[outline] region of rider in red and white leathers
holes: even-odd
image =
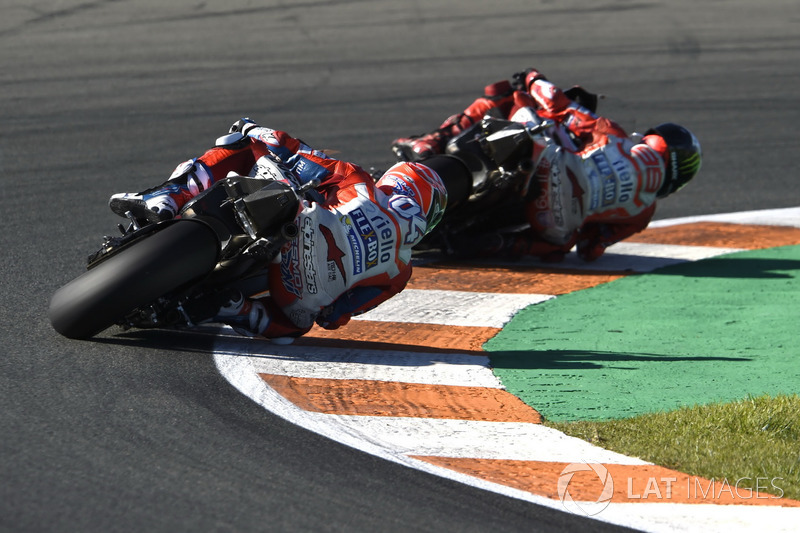
[[[315,323],[332,330],[348,322],[351,316],[370,309],[403,290],[411,274],[411,249],[440,219],[446,204],[447,191],[433,167],[416,163],[399,163],[390,168],[376,183],[370,174],[354,164],[330,158],[284,132],[258,126],[246,118],[233,125],[230,134],[220,138],[216,146],[201,156],[181,164],[165,184],[141,193],[121,193],[111,197],[110,208],[124,217],[127,212],[154,221],[171,218],[189,200],[229,173],[277,179],[295,186],[313,179],[320,180],[318,201],[302,201],[296,220],[300,235],[284,247],[269,269],[269,295],[261,298],[247,298],[237,294],[216,306],[214,321],[230,324],[241,333],[259,335],[271,338],[294,337],[307,333]]]
[[[581,259],[593,260],[601,256],[608,246],[645,229],[655,213],[657,199],[665,197],[685,185],[701,167],[701,151],[697,139],[685,128],[669,122],[648,130],[640,141],[635,141],[616,123],[595,113],[596,97],[577,86],[564,92],[534,69],[516,74],[516,90],[507,80],[486,86],[485,96],[478,99],[460,114],[450,117],[435,131],[423,136],[395,140],[392,147],[401,160],[424,161],[426,157],[443,152],[447,141],[477,123],[488,114],[523,123],[540,124],[548,120],[555,123],[534,141],[534,177],[539,187],[539,195],[521,207],[531,228],[494,241],[483,254],[504,252],[514,255],[534,255],[546,260],[559,261],[575,246]],[[469,245],[475,251],[474,241]]]

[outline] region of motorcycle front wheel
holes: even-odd
[[[194,220],[179,220],[171,224],[122,250],[57,290],[51,299],[49,309],[49,319],[54,329],[63,336],[75,339],[86,339],[117,323],[134,309],[149,304],[165,294],[202,278],[212,271],[217,263],[219,254],[219,242],[215,232],[207,224]]]

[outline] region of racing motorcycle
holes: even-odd
[[[525,229],[528,225],[525,215],[525,205],[537,198],[541,190],[535,174],[537,168],[553,158],[554,153],[569,139],[564,129],[551,120],[544,120],[532,113],[528,121],[511,120],[487,116],[448,142],[445,151],[464,162],[473,176],[472,193],[465,202],[446,210],[442,222],[414,249],[420,251],[437,251],[451,257],[459,257],[462,247],[472,248],[471,241],[479,235],[495,232],[511,233]]]
[[[317,179],[294,188],[279,180],[231,175],[215,183],[185,205],[177,216],[170,220],[152,223],[128,214],[128,226],[119,225],[121,236],[105,237],[100,249],[89,256],[87,271],[57,290],[51,298],[48,316],[55,331],[69,338],[86,339],[116,324],[124,328],[155,328],[189,326],[213,316],[207,303],[232,290],[241,290],[245,295],[262,291],[267,287],[266,270],[285,244],[297,237],[299,230],[294,222],[302,199],[316,195]]]
[[[538,198],[542,191],[536,173],[546,174],[548,167],[556,161],[558,150],[577,152],[582,142],[558,122],[541,117],[533,108],[522,107],[509,119],[499,115],[499,109],[493,109],[478,122],[448,141],[445,152],[462,160],[473,174],[472,192],[466,202],[446,210],[442,222],[416,247],[414,251],[434,251],[453,258],[473,258],[479,240],[484,237],[494,238],[496,234],[512,234],[531,228],[525,214],[525,206]],[[565,90],[565,95],[575,103],[596,113],[601,96],[577,85]],[[519,87],[525,75],[524,71],[515,75],[515,85]],[[409,155],[396,151],[398,158],[403,159]]]

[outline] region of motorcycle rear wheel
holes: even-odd
[[[219,242],[215,233],[207,224],[192,220],[178,220],[125,249],[70,282],[54,293],[49,306],[49,319],[54,329],[63,336],[75,339],[87,339],[117,323],[134,309],[146,305],[167,293],[202,278],[213,270],[218,260]]]

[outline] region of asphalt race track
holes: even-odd
[[[390,463],[302,430],[266,412],[239,393],[217,373],[211,355],[212,337],[201,334],[110,330],[90,341],[70,341],[52,331],[45,312],[52,292],[82,272],[85,258],[119,222],[106,206],[109,194],[157,185],[180,162],[201,153],[241,115],[284,130],[367,168],[389,166],[391,139],[431,129],[478,97],[484,85],[534,65],[560,86],[579,84],[605,95],[600,109],[632,132],[669,119],[692,128],[705,147],[704,169],[691,186],[660,204],[657,219],[798,206],[797,172],[800,66],[799,16],[795,0],[704,2],[455,1],[262,2],[234,0],[221,4],[191,1],[4,0],[0,25],[0,237],[3,249],[0,395],[0,531],[515,531],[618,530],[613,526],[472,488]]]

